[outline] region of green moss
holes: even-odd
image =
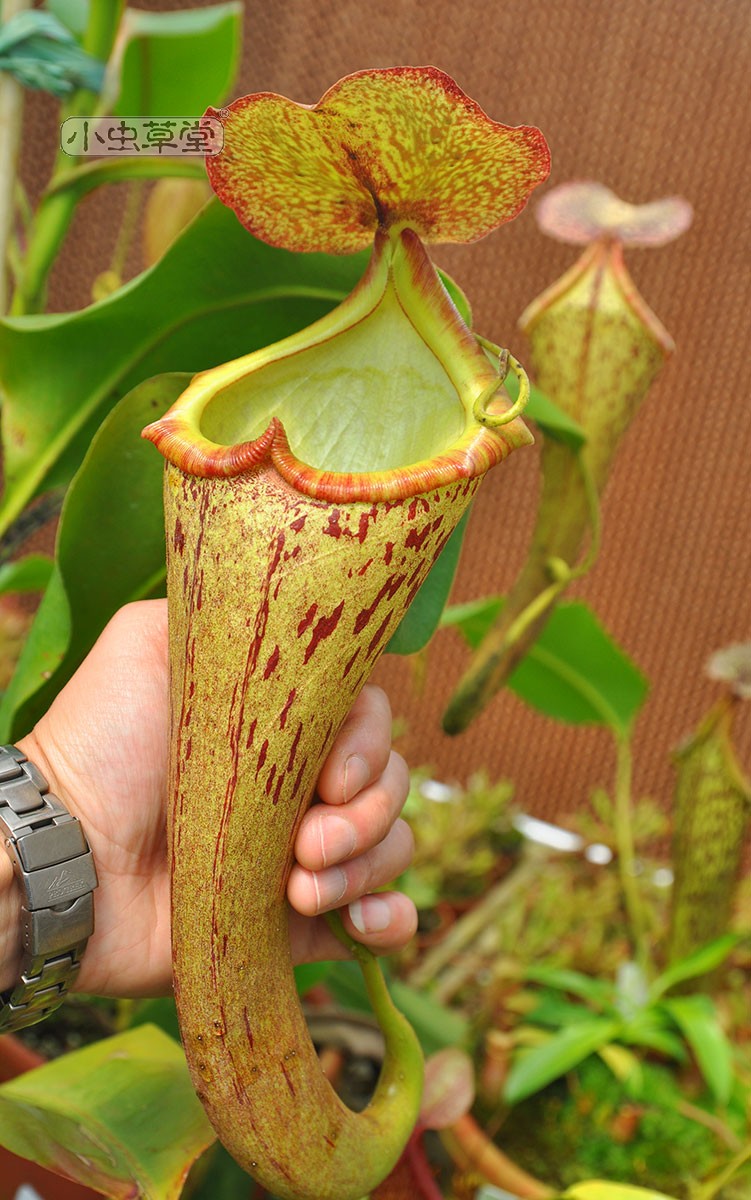
[[[594,1056],[583,1064],[570,1088],[562,1081],[514,1109],[500,1132],[499,1143],[521,1166],[563,1190],[577,1182],[596,1177],[653,1188],[684,1200],[689,1200],[691,1182],[707,1177],[726,1161],[730,1153],[709,1129],[677,1111],[684,1097],[670,1070],[646,1063],[643,1068],[643,1085],[637,1098]]]

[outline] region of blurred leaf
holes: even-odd
[[[719,1104],[726,1105],[729,1101],[733,1083],[733,1067],[731,1047],[719,1023],[712,1000],[705,995],[665,998],[661,1005],[670,1015],[678,1026],[691,1049],[703,1077]]]
[[[674,1200],[663,1193],[652,1190],[634,1186],[597,1180],[575,1184],[565,1192],[562,1200]]]
[[[637,1093],[641,1091],[643,1083],[643,1074],[641,1062],[635,1054],[624,1046],[615,1043],[611,1043],[602,1047],[598,1052],[599,1056],[616,1078],[629,1088],[629,1094]]]
[[[513,1105],[534,1094],[576,1066],[618,1036],[621,1026],[620,1021],[607,1018],[595,1017],[570,1026],[541,1045],[515,1058],[504,1087],[503,1095],[506,1102]]]
[[[191,1200],[249,1200],[257,1194],[255,1185],[248,1175],[236,1162],[219,1142],[215,1142],[195,1165],[189,1181],[183,1194]],[[267,1193],[263,1193],[266,1200],[270,1200]]]
[[[701,947],[684,958],[674,963],[655,980],[650,989],[650,1000],[656,1000],[673,987],[690,979],[700,977],[714,971],[726,960],[742,939],[739,935],[728,933]]]
[[[364,271],[365,256],[296,255],[267,246],[251,237],[219,201],[211,201],[157,264],[108,298],[78,313],[8,318],[0,322],[0,385],[4,392],[2,416],[6,487],[0,511],[1,533],[36,493],[68,482],[77,469],[98,426],[115,403],[135,385],[158,373],[174,370],[197,372],[281,339],[324,315],[349,292]]]
[[[427,994],[412,988],[400,981],[392,980],[384,966],[384,973],[389,991],[396,1005],[414,1027],[426,1056],[449,1046],[456,1046],[465,1042],[469,1033],[469,1022],[458,1011],[445,1006],[434,1000]],[[356,964],[349,962],[335,962],[326,976],[327,987],[342,1006],[361,1011],[371,1011],[361,973]]]
[[[104,64],[84,51],[67,26],[52,13],[40,10],[18,12],[0,26],[0,71],[10,73],[25,87],[47,91],[59,98],[65,98],[78,88],[85,88],[95,93],[100,91],[104,76]]]
[[[5,563],[0,566],[0,595],[15,593],[24,593],[44,590],[49,582],[54,563],[50,556],[39,554],[30,554],[13,562]]]
[[[574,970],[549,966],[532,964],[524,968],[524,979],[577,996],[600,1008],[606,1007],[613,1004],[614,996],[613,985],[607,981],[588,976]]]
[[[148,1196],[150,1200],[177,1200],[189,1167],[216,1137],[193,1090],[181,1047],[154,1026],[143,1026],[63,1056],[0,1086],[0,1142],[9,1150],[112,1197]]]
[[[301,964],[294,967],[294,972],[296,987],[299,995],[303,997],[314,987],[326,979],[331,969],[332,963],[324,961]]]
[[[528,1020],[551,1029],[557,1029],[588,1019],[594,1014],[583,1004],[565,999],[559,994],[551,992],[541,993],[537,1004],[528,1014]]]
[[[150,597],[164,587],[165,559],[162,496],[163,459],[140,435],[143,426],[163,412],[184,389],[191,376],[171,373],[143,383],[121,401],[103,423],[66,496],[59,524],[54,572],[12,680],[0,706],[0,732],[9,739],[31,728],[85,656],[108,619],[126,602]]]
[[[670,1028],[666,1028],[665,1016],[660,1016],[658,1010],[647,1010],[643,1013],[639,1014],[624,1022],[619,1038],[626,1044],[639,1046],[653,1050],[680,1063],[686,1062],[688,1057],[683,1040]]]
[[[438,627],[457,570],[461,549],[470,513],[469,509],[460,520],[396,630],[386,647],[387,652],[403,655],[415,654],[428,643]]]
[[[620,736],[628,730],[647,695],[648,685],[642,673],[606,632],[593,612],[582,601],[560,603],[553,612],[543,632],[510,677],[509,686],[520,698],[545,715],[575,724],[605,724]],[[458,627],[471,647],[477,647],[503,606],[503,598],[491,597],[447,609],[442,620],[442,625]]]
[[[45,7],[75,35],[80,39],[86,30],[90,6],[89,0],[46,0]]]
[[[180,11],[152,12],[131,8],[125,10],[118,35],[115,52],[122,54],[119,71],[119,90],[112,111],[117,116],[199,117],[209,105],[218,106],[226,97],[236,75],[239,56],[243,5],[239,3],[223,3],[204,8],[188,8]]]

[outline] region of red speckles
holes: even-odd
[[[299,792],[308,761],[307,757],[305,757],[299,768],[292,790],[292,798],[296,797]]]
[[[344,600],[342,600],[328,617],[324,616],[318,620],[313,630],[310,642],[306,648],[303,663],[307,664],[321,642],[332,635],[338,624],[344,609]]]
[[[173,545],[175,552],[181,555],[183,554],[185,543],[185,536],[183,528],[179,518],[176,519],[173,537]]]
[[[432,523],[428,522],[422,528],[419,532],[414,528],[410,529],[405,540],[405,546],[416,551],[420,550],[433,529]]]
[[[250,749],[252,746],[257,725],[257,717],[254,717],[249,726],[245,746],[246,750]]]
[[[244,1006],[242,1011],[244,1024],[249,1045],[252,1050],[254,1047],[254,1039],[247,1009]]]
[[[265,763],[268,752],[269,744],[268,739],[264,739],[259,753],[259,757],[256,769],[256,778],[257,778]]]
[[[342,679],[345,679],[349,673],[360,652],[360,647],[358,647],[347,663],[342,674]]]
[[[305,524],[307,518],[307,514],[303,514],[298,518],[290,524],[290,529],[294,531],[295,533],[299,533],[303,528]]]
[[[265,784],[265,792],[267,796],[270,795],[276,773],[277,767],[276,763],[273,763],[272,765]]]
[[[358,635],[370,621],[376,609],[384,599],[392,600],[399,590],[404,582],[404,575],[390,576],[382,586],[371,605],[362,609],[355,620],[353,632]]]
[[[358,526],[358,531],[356,536],[361,545],[367,538],[370,519],[374,519],[374,514],[376,510],[373,508],[368,512],[361,513]]]
[[[295,1096],[295,1091],[287,1066],[283,1060],[280,1065],[288,1087],[290,1092],[292,1096]]]
[[[372,657],[378,649],[388,626],[391,621],[392,614],[390,612],[384,619],[369,644],[366,654],[368,658]]]
[[[302,620],[298,623],[297,630],[298,637],[301,637],[304,632],[310,627],[317,611],[317,604],[315,602],[311,604]]]
[[[367,571],[372,564],[374,559],[370,558],[358,569],[357,574],[361,577],[365,575]]]
[[[279,663],[280,655],[280,646],[277,644],[270,655],[263,673],[263,679],[268,680],[275,672]]]
[[[328,515],[328,523],[323,530],[323,534],[338,539],[342,536],[342,529],[340,523],[340,509],[333,509]]]
[[[294,701],[296,694],[296,689],[292,688],[281,712],[279,720],[280,729],[284,729],[286,724],[289,711]]]
[[[296,755],[303,727],[302,722],[300,722],[291,744],[289,757],[286,770],[289,772],[292,769]]]
[[[394,546],[394,542],[387,542],[385,546],[385,550],[383,560],[386,566],[390,565],[393,556]]]
[[[184,756],[184,761],[187,763],[191,756],[192,750],[192,737],[189,737],[186,744]]]
[[[285,776],[286,775],[282,772],[278,775],[272,803],[276,806],[278,803],[280,798]]]
[[[424,497],[416,496],[411,500],[408,510],[408,518],[410,521],[414,520],[420,507],[422,508],[422,511],[426,513],[430,511],[430,504]]]

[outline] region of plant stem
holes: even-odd
[[[8,248],[13,236],[15,222],[17,166],[23,108],[23,88],[9,72],[0,72],[0,315],[5,313],[8,301]],[[5,23],[19,13],[31,8],[31,0],[4,0],[2,7],[2,18]]]
[[[440,1131],[441,1140],[458,1166],[475,1170],[489,1182],[525,1200],[544,1200],[555,1195],[554,1189],[531,1176],[505,1155],[487,1136],[471,1115],[467,1114],[448,1128]]]
[[[630,734],[616,736],[616,770],[614,808],[614,829],[620,879],[633,946],[635,960],[647,978],[650,966],[647,945],[645,912],[638,886],[632,822],[632,754]]]
[[[78,199],[76,192],[70,188],[58,193],[52,190],[59,175],[69,173],[69,159],[59,150],[50,183],[40,203],[31,226],[27,253],[21,278],[17,284],[10,311],[15,315],[38,312],[44,308],[47,280],[58,251],[71,223]],[[83,40],[84,49],[94,57],[106,62],[110,54],[124,5],[124,0],[98,0],[90,5],[88,25]],[[77,115],[93,109],[96,103],[96,95],[85,89],[78,89],[66,107],[65,115]]]
[[[743,1148],[727,1165],[723,1170],[698,1189],[695,1200],[713,1200],[738,1171],[751,1161],[751,1143]]]

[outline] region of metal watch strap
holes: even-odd
[[[0,992],[0,1033],[19,1029],[41,1020],[58,1007],[80,967],[81,957],[94,927],[93,889],[98,885],[91,852],[78,819],[71,815],[58,798],[48,793],[48,784],[35,766],[13,745],[0,746],[0,831],[23,893],[22,920],[23,957],[19,981],[10,989]]]

